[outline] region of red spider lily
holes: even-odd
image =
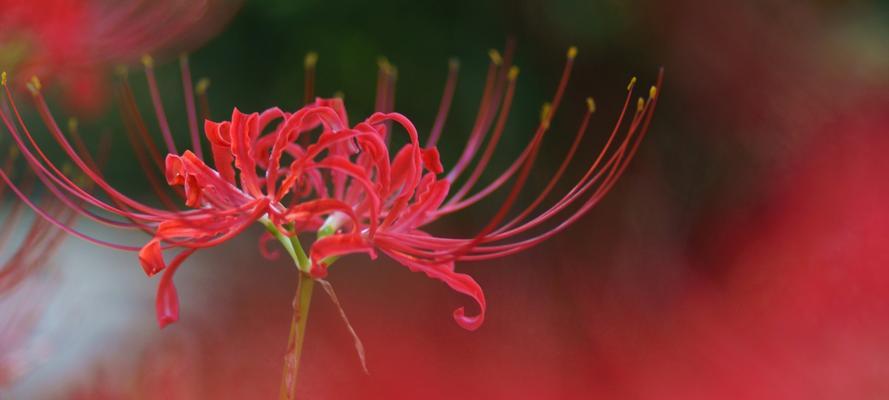
[[[213,0],[185,1],[181,0],[147,1],[142,0],[114,2],[101,1],[37,0],[32,1],[0,0],[0,23],[4,27],[0,32],[0,64],[18,76],[29,77],[36,75],[57,81],[65,90],[66,100],[80,111],[95,112],[104,104],[107,92],[103,75],[108,64],[132,62],[144,53],[169,50],[171,45],[180,50],[186,50],[210,37],[236,10],[237,1]]]
[[[145,59],[149,88],[168,153],[163,163],[150,140],[126,85],[123,90],[133,144],[141,134],[145,148],[136,146],[139,161],[148,168],[152,160],[163,169],[167,183],[180,191],[188,210],[178,210],[151,180],[166,210],[139,202],[114,189],[103,177],[75,134],[73,146],[56,124],[40,91],[39,80],[29,83],[39,114],[55,140],[87,178],[107,195],[108,201],[96,197],[73,182],[41,151],[23,122],[9,90],[5,90],[12,114],[1,112],[3,124],[42,182],[64,202],[86,217],[113,227],[143,230],[154,237],[141,248],[97,239],[65,225],[35,205],[14,186],[6,174],[1,176],[27,204],[67,232],[100,245],[123,250],[139,251],[139,260],[148,276],[163,271],[156,298],[157,320],[162,327],[178,319],[178,297],[172,280],[176,270],[194,251],[224,243],[258,221],[284,246],[300,271],[280,393],[281,399],[293,398],[313,281],[318,280],[338,308],[339,303],[330,285],[322,279],[333,261],[346,254],[365,253],[374,259],[378,250],[415,272],[421,272],[474,299],[480,312],[469,317],[462,306],[453,312],[456,322],[465,329],[475,330],[483,323],[486,304],[482,290],[471,276],[454,271],[456,260],[483,260],[512,254],[537,244],[566,228],[594,206],[615,183],[639,147],[653,115],[661,80],[650,89],[648,99],[639,98],[635,114],[625,124],[636,78],[630,82],[626,101],[606,145],[572,189],[547,209],[537,210],[563,174],[575,154],[595,107],[591,98],[568,154],[549,184],[530,205],[510,220],[505,220],[526,181],[566,89],[576,53],[572,47],[552,103],[547,103],[531,142],[497,179],[470,195],[504,131],[519,69],[510,65],[511,50],[504,59],[494,51],[481,106],[464,152],[446,177],[436,177],[445,172],[434,144],[440,136],[456,80],[456,66],[453,62],[439,114],[426,146],[421,146],[417,129],[407,117],[393,112],[395,69],[382,61],[376,113],[352,127],[341,99],[319,99],[291,114],[274,107],[261,113],[244,114],[235,108],[230,121],[205,121],[204,130],[211,147],[213,169],[203,161],[187,64],[183,62],[183,76],[194,151],[177,152],[155,83],[151,59]],[[474,204],[515,178],[502,206],[480,232],[467,238],[435,237],[422,229],[438,218]],[[468,168],[488,135],[487,145],[470,175],[454,195],[448,196],[451,184]],[[407,143],[391,157],[389,142],[394,124],[407,134]],[[306,255],[297,234],[309,231],[318,234]],[[81,201],[120,218],[110,218],[78,205]],[[342,313],[363,363],[362,345]],[[307,57],[308,82],[312,80],[315,57]],[[164,259],[164,250],[179,249],[168,265]],[[319,127],[321,132],[315,141],[303,139]],[[626,128],[626,134],[618,140],[620,129]]]
[[[526,181],[566,89],[576,53],[572,47],[552,102],[547,104],[530,143],[500,176],[480,190],[472,191],[501,138],[513,98],[518,69],[510,64],[512,50],[503,57],[494,51],[476,122],[462,155],[446,176],[435,145],[441,133],[456,81],[457,63],[452,63],[440,110],[426,145],[421,145],[416,127],[406,116],[388,111],[394,100],[395,69],[385,61],[381,65],[377,112],[353,127],[341,99],[319,99],[291,114],[276,108],[246,115],[235,108],[230,121],[204,123],[204,131],[211,145],[214,168],[207,166],[201,155],[200,141],[194,140],[194,151],[178,152],[156,92],[150,62],[146,62],[155,108],[169,153],[163,165],[168,185],[179,187],[188,210],[160,209],[135,200],[114,189],[97,170],[90,156],[74,147],[52,118],[36,80],[29,84],[38,111],[50,133],[83,174],[111,200],[103,200],[80,187],[43,154],[25,125],[7,88],[11,113],[2,113],[3,123],[43,184],[76,212],[101,223],[121,228],[145,230],[154,238],[141,248],[100,240],[67,226],[24,197],[4,173],[2,177],[28,205],[66,231],[97,244],[121,250],[139,251],[139,259],[148,276],[163,271],[156,300],[158,321],[163,326],[178,319],[178,301],[172,277],[184,260],[198,249],[215,246],[235,236],[257,221],[284,245],[301,271],[319,280],[336,257],[363,252],[374,258],[379,250],[413,271],[420,271],[475,299],[480,313],[468,317],[462,307],[453,312],[457,323],[466,329],[475,330],[483,323],[486,302],[481,288],[470,276],[455,272],[454,263],[459,260],[483,260],[512,254],[537,244],[565,229],[595,205],[623,173],[645,134],[655,107],[661,77],[645,99],[639,98],[635,114],[628,111],[636,78],[628,85],[629,92],[616,125],[603,148],[571,190],[548,208],[535,212],[555,186],[575,154],[595,107],[591,99],[566,158],[544,190],[518,216],[505,220]],[[465,238],[436,237],[421,228],[442,217],[476,203],[515,178],[502,206],[479,233]],[[391,123],[403,129],[409,142],[392,155],[388,143],[393,131]],[[463,185],[449,198],[451,185],[466,171],[488,137],[487,145]],[[306,256],[296,234],[309,231],[318,233]],[[109,218],[77,204],[82,201],[122,219]],[[322,128],[317,140],[306,145],[299,144],[316,128]],[[168,264],[164,259],[164,250],[181,249]],[[315,58],[309,57],[306,62],[312,72]],[[157,153],[149,145],[146,159]],[[190,122],[197,120],[190,106]],[[526,232],[545,227],[529,236]]]

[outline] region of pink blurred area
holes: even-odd
[[[235,12],[240,4],[238,0],[200,0],[190,1],[174,0],[152,1],[132,0],[124,1],[80,0],[1,0],[0,7],[4,12],[0,15],[0,65],[17,82],[27,82],[35,76],[55,88],[61,88],[66,106],[82,116],[96,117],[105,110],[110,100],[109,74],[112,68],[133,63],[145,54],[169,55],[191,50],[218,32]]]

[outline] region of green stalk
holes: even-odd
[[[294,312],[292,317],[279,395],[280,400],[294,400],[298,373],[308,316],[314,284],[314,280],[309,273],[311,264],[297,236],[288,236],[280,232],[268,218],[264,217],[259,220],[266,228],[282,245],[291,257],[299,271],[296,293],[294,297]],[[319,231],[317,236],[319,239],[335,233],[342,221],[342,217],[332,217]],[[337,259],[334,256],[324,260],[328,265]]]
[[[296,236],[289,237],[280,232],[268,218],[263,218],[259,220],[266,228],[282,245],[291,257],[299,272],[293,307],[294,311],[292,316],[279,394],[279,400],[291,400],[295,399],[296,384],[310,305],[314,285],[314,281],[308,274],[310,262],[299,240]]]
[[[291,321],[290,334],[288,340],[287,351],[283,370],[279,395],[279,399],[284,400],[292,400],[296,398],[295,393],[299,367],[305,335],[305,332],[314,284],[314,280],[309,276],[303,272],[299,272],[299,276],[294,308],[294,313]]]

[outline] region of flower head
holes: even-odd
[[[492,50],[487,80],[474,127],[459,159],[446,171],[435,146],[442,133],[456,83],[458,64],[452,62],[439,112],[425,145],[411,119],[393,111],[396,70],[386,61],[381,61],[376,112],[357,124],[350,124],[342,99],[316,99],[293,113],[276,108],[248,114],[235,109],[227,121],[204,123],[204,133],[211,146],[212,168],[204,157],[192,123],[193,151],[178,152],[152,86],[153,99],[169,154],[162,163],[167,183],[178,190],[188,209],[160,209],[139,202],[113,189],[93,166],[88,156],[74,148],[53,120],[39,90],[32,90],[37,108],[52,134],[70,158],[112,201],[104,201],[75,185],[35,146],[9,95],[13,115],[1,114],[5,126],[43,182],[61,196],[86,202],[126,220],[112,220],[82,208],[77,211],[102,223],[149,232],[153,238],[140,248],[102,241],[65,226],[67,231],[99,244],[125,250],[138,250],[140,263],[148,275],[163,272],[158,288],[157,311],[161,326],[177,319],[178,301],[172,279],[176,270],[192,252],[227,241],[258,221],[269,231],[263,241],[273,238],[279,240],[302,272],[320,280],[339,257],[360,252],[374,258],[381,252],[411,270],[441,281],[476,301],[478,311],[470,315],[462,307],[453,312],[458,325],[473,331],[482,324],[486,307],[483,291],[472,277],[455,271],[455,261],[492,259],[528,249],[563,230],[593,207],[614,184],[636,152],[653,114],[661,78],[645,98],[638,98],[636,113],[629,110],[636,78],[630,83],[626,102],[610,137],[573,188],[548,207],[540,208],[574,157],[596,105],[589,99],[571,148],[554,176],[533,202],[515,216],[507,219],[525,184],[568,85],[577,49],[570,49],[561,79],[551,101],[545,106],[533,136],[524,149],[494,181],[475,189],[503,134],[513,98],[519,68],[511,66],[512,48],[503,56]],[[509,190],[500,208],[479,232],[465,237],[441,237],[427,231],[428,224],[474,204],[501,188]],[[298,234],[314,231],[316,237],[305,254]],[[316,56],[307,57],[307,82],[312,82]],[[162,162],[149,149],[143,156],[146,165]],[[397,148],[389,143],[394,135],[404,135],[406,144]],[[169,263],[163,254],[178,249]],[[195,121],[193,106],[190,121]]]

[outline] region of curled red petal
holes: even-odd
[[[429,171],[435,174],[441,174],[443,171],[443,166],[441,162],[439,152],[437,148],[433,147],[425,149],[422,153],[423,163]]]
[[[156,319],[161,329],[178,320],[179,314],[179,303],[177,291],[173,281],[173,276],[178,268],[188,256],[194,253],[195,249],[189,249],[179,253],[162,275],[158,285],[155,302],[156,314]]]
[[[280,255],[280,251],[276,248],[273,249],[268,246],[275,241],[274,236],[268,232],[263,232],[259,239],[259,250],[262,257],[267,260],[273,261],[278,259]]]
[[[165,272],[162,276],[158,286],[155,302],[156,312],[156,318],[160,328],[163,328],[168,325],[177,321],[179,314],[179,308],[178,295],[175,286],[173,282],[171,273]]]
[[[235,183],[235,173],[232,165],[233,157],[230,149],[231,145],[231,140],[229,132],[229,128],[230,124],[228,122],[216,123],[206,119],[204,128],[206,136],[211,145],[211,149],[215,167],[223,178],[230,183]]]
[[[153,239],[140,249],[138,256],[141,265],[143,269],[148,276],[152,276],[166,267],[163,257],[160,241],[159,239]]]
[[[484,321],[486,309],[486,301],[483,291],[480,286],[471,276],[455,272],[453,262],[437,263],[428,262],[394,251],[382,249],[382,251],[413,272],[423,272],[430,278],[442,281],[454,290],[470,297],[479,305],[479,314],[471,316],[466,315],[465,307],[460,307],[453,312],[453,316],[457,324],[466,330],[473,331],[478,329]],[[384,242],[379,244],[386,245]]]

